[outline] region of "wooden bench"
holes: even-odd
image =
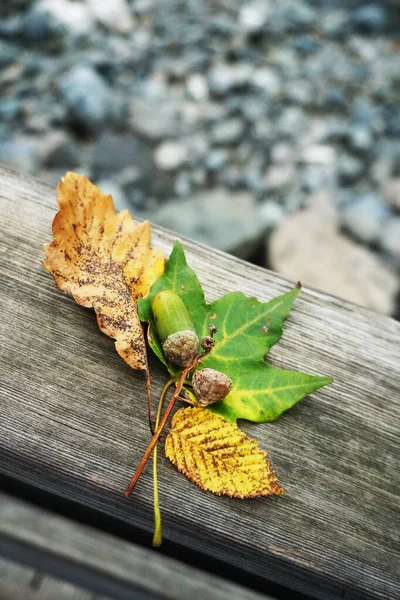
[[[283,338],[270,353],[271,361],[277,366],[334,377],[335,383],[309,396],[274,423],[258,425],[244,422],[240,425],[268,451],[286,496],[243,501],[204,493],[173,468],[160,451],[159,472],[164,542],[158,557],[164,554],[192,565],[201,563],[204,569],[269,595],[301,598],[391,599],[400,598],[398,572],[400,561],[398,522],[399,494],[400,324],[389,318],[307,288],[300,295],[285,326]],[[131,499],[122,494],[149,440],[143,375],[130,369],[115,352],[113,342],[98,330],[93,311],[81,307],[57,289],[54,280],[41,266],[43,243],[51,240],[51,223],[56,211],[56,188],[0,166],[0,263],[1,339],[0,464],[2,489],[150,548],[153,524],[151,468],[147,467]],[[264,301],[288,290],[293,285],[281,276],[193,242],[182,239],[189,263],[196,271],[210,301],[231,290],[241,290]],[[153,243],[169,254],[175,234],[153,227]],[[152,359],[154,399],[167,379],[162,366]]]

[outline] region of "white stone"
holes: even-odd
[[[187,162],[188,156],[188,151],[186,146],[181,143],[173,141],[164,141],[155,149],[154,158],[156,164],[160,169],[169,171],[170,170],[175,170]]]
[[[118,211],[131,208],[126,197],[124,192],[121,186],[116,182],[110,179],[104,179],[96,182],[96,184],[101,190],[104,194],[112,196],[115,208]]]
[[[187,89],[188,93],[194,100],[198,102],[202,101],[207,100],[209,93],[207,81],[203,75],[199,74],[194,74],[189,77],[187,83]]]
[[[265,91],[268,95],[272,97],[276,97],[280,93],[281,87],[280,78],[274,70],[270,68],[261,68],[255,70],[252,75],[250,81],[252,85]]]
[[[271,11],[271,6],[267,0],[259,1],[247,3],[242,7],[239,13],[239,21],[243,29],[247,33],[256,33],[261,30],[266,23]]]
[[[388,221],[384,227],[382,234],[381,243],[383,249],[393,257],[400,266],[400,217],[393,217]]]
[[[336,162],[336,151],[333,147],[326,145],[315,145],[304,149],[301,155],[301,159],[303,162],[324,165],[330,165]]]
[[[383,195],[387,203],[391,205],[400,211],[400,177],[396,177],[398,178],[393,178],[388,180],[385,184],[383,190]]]
[[[382,264],[372,252],[340,234],[335,223],[329,225],[330,215],[335,209],[333,202],[328,196],[322,200],[320,191],[313,200],[309,209],[297,212],[286,218],[270,237],[268,252],[272,268],[294,281],[300,280],[302,284],[318,289],[385,314],[393,313],[396,295],[399,285],[397,274],[391,269]],[[327,197],[330,205],[327,210]]]
[[[85,0],[94,18],[102,25],[106,28],[119,33],[127,33],[133,30],[134,20],[129,6],[125,0]]]
[[[294,184],[296,176],[296,171],[295,167],[291,164],[280,163],[282,164],[271,165],[268,169],[265,175],[265,182],[268,190],[274,191],[287,190]]]
[[[93,19],[86,5],[68,0],[43,0],[37,5],[38,9],[43,10],[57,22],[73,35],[81,36],[86,35],[89,33],[93,26]]]

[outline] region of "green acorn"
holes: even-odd
[[[187,308],[179,296],[174,292],[170,290],[162,290],[155,295],[151,303],[153,315],[158,335],[162,344],[164,354],[168,361],[181,367],[185,367],[189,365],[199,353],[200,343]]]

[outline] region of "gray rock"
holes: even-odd
[[[151,216],[153,221],[208,245],[246,257],[254,249],[265,227],[258,214],[256,202],[252,195],[244,192],[230,192],[223,188],[214,188],[197,194],[184,201],[171,201],[164,205],[158,213]]]
[[[205,163],[206,169],[212,172],[219,171],[224,167],[228,160],[229,154],[227,150],[223,149],[216,149],[211,151],[206,158]]]
[[[3,121],[9,122],[17,118],[20,113],[22,108],[21,103],[18,99],[14,98],[4,99],[0,100],[0,120]]]
[[[62,168],[66,170],[70,170],[79,166],[80,162],[80,146],[75,142],[63,130],[53,130],[46,135],[37,138],[36,154],[42,166],[48,169],[55,169]]]
[[[350,129],[349,134],[349,144],[352,149],[356,151],[363,152],[368,152],[372,149],[374,140],[371,130],[367,127],[363,126],[355,126]]]
[[[0,161],[10,165],[22,172],[32,173],[33,174],[37,172],[38,164],[34,139],[25,137],[19,137],[12,139],[6,139],[0,140]]]
[[[395,177],[397,178],[392,178],[384,182],[383,190],[383,194],[386,201],[388,205],[392,205],[396,209],[400,211],[400,177]]]
[[[188,154],[188,150],[185,144],[177,141],[164,141],[154,150],[154,161],[158,168],[167,171],[172,171],[177,169],[187,162],[189,158]]]
[[[368,194],[360,197],[354,202],[346,207],[342,213],[342,223],[347,230],[356,238],[365,243],[374,243],[378,242],[380,237],[383,223],[389,218],[390,212],[380,197],[374,194]]]
[[[310,199],[307,210],[300,211],[286,218],[273,233],[268,243],[268,252],[272,268],[292,280],[298,280],[307,285],[383,313],[392,314],[395,303],[395,299],[399,286],[397,274],[380,262],[372,252],[341,235],[337,228],[338,216],[331,198],[320,192]]]
[[[239,15],[239,23],[242,30],[247,34],[252,34],[260,32],[263,28],[271,14],[272,10],[271,3],[267,0],[257,0],[244,4],[240,10]]]
[[[219,144],[231,144],[236,143],[242,138],[244,131],[244,124],[242,120],[237,118],[233,118],[216,124],[213,128],[212,133],[212,139],[214,143]]]
[[[206,78],[202,74],[197,73],[197,74],[190,75],[187,81],[187,89],[188,93],[195,101],[199,102],[207,100],[209,92]]]
[[[265,176],[265,182],[267,191],[285,193],[291,189],[295,183],[296,179],[296,170],[295,166],[289,163],[290,164],[281,164],[271,165],[267,170]]]
[[[250,81],[251,85],[257,89],[263,91],[268,97],[272,98],[276,98],[280,93],[282,89],[280,78],[276,71],[271,68],[264,67],[255,70],[252,74]]]
[[[104,80],[94,70],[87,66],[76,66],[60,78],[58,89],[62,98],[66,103],[70,110],[72,120],[76,121],[82,127],[90,131],[95,131],[105,120],[109,106],[110,98],[109,90]]]
[[[154,178],[155,165],[153,159],[153,150],[151,146],[144,141],[128,134],[118,134],[113,132],[105,131],[98,139],[93,149],[93,168],[96,178],[101,178],[110,179],[118,174],[124,180],[122,185],[135,183]]]
[[[381,244],[383,250],[393,257],[400,267],[400,217],[396,216],[398,217],[393,217],[385,223],[382,231]]]
[[[131,208],[129,203],[122,187],[117,182],[110,179],[100,179],[96,181],[96,185],[100,188],[103,193],[108,195],[109,193],[112,197],[116,211],[120,211]]]
[[[387,16],[384,6],[377,4],[367,4],[355,10],[352,15],[352,22],[356,29],[364,33],[376,33],[382,31],[385,27],[387,23]]]
[[[225,63],[218,63],[208,71],[208,82],[211,93],[218,95],[225,95],[233,89],[240,88],[248,84],[249,81],[253,72],[253,68],[250,64],[244,63],[231,64]]]
[[[125,0],[85,0],[94,18],[107,29],[120,33],[128,33],[134,28],[134,20],[129,6]]]
[[[133,101],[130,107],[130,124],[134,131],[142,135],[150,140],[160,140],[165,137],[173,137],[181,131],[180,120],[181,107],[179,102],[165,98],[159,99],[149,99],[139,98]]]
[[[339,155],[338,162],[338,174],[340,179],[342,183],[346,184],[350,184],[356,182],[363,175],[365,167],[363,161],[355,156],[344,152]]]

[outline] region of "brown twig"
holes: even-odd
[[[200,357],[205,355],[199,355],[188,366],[184,368],[178,381],[175,389],[162,419],[154,434],[152,439],[137,468],[136,472],[132,478],[128,487],[125,492],[125,496],[129,497],[133,490],[155,446],[170,415],[176,400],[185,382],[186,377],[191,370],[196,366]]]

